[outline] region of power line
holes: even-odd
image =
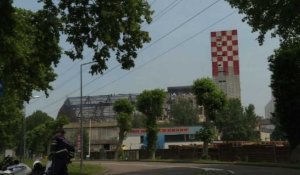
[[[140,69],[150,63],[156,60],[162,56],[170,52],[188,41],[194,38],[208,29],[221,22],[235,13],[237,11],[233,11],[224,17],[220,19],[214,23],[205,28],[188,38],[176,45],[157,56],[153,58],[139,66],[135,69],[131,71],[130,71],[118,78],[106,84],[99,88],[94,91],[93,91],[89,94],[92,94],[97,91],[106,87],[120,80],[125,77],[131,73],[136,71]]]
[[[140,66],[124,75],[117,79],[112,81],[105,85],[101,87],[96,90],[97,91],[111,84],[112,84],[117,81],[128,75],[128,74],[140,69],[141,68],[153,61],[164,55],[169,52],[178,47],[189,40],[193,38],[202,32],[222,21],[226,18],[234,13],[234,12],[228,15],[201,31],[191,37],[187,39],[175,46],[169,49],[165,52],[153,58],[149,61]],[[42,107],[42,109],[49,107],[66,98],[64,97],[61,98],[53,102],[48,105]],[[107,72],[102,75],[101,78],[103,75],[107,74],[117,68],[121,66],[119,65],[117,65],[115,66]],[[84,85],[84,87],[90,84],[100,78],[100,77],[98,77]],[[78,89],[77,89],[73,91],[69,93],[67,94],[70,95],[78,91]],[[96,91],[93,91],[90,93],[94,93]],[[214,2],[217,3],[218,1]],[[188,19],[191,20],[191,19],[192,18]]]
[[[140,69],[150,63],[156,60],[160,57],[175,49],[181,45],[194,38],[208,29],[221,22],[235,13],[237,11],[233,11],[224,17],[200,31],[188,38],[176,45],[171,48],[170,48],[161,54],[151,59],[143,64],[139,66],[135,69],[129,72],[114,80],[113,80],[97,89],[89,93],[89,94],[93,94],[93,93],[110,85],[116,82],[125,77],[131,73],[136,71]],[[62,100],[66,98],[64,97],[63,97],[49,104],[42,107],[42,109],[45,109],[46,107],[50,108],[48,107],[52,106]],[[69,93],[68,93],[67,97],[68,96],[78,91],[80,89],[75,89],[75,90]],[[84,87],[88,85],[86,84],[89,84],[99,78],[100,77],[98,77],[84,85]],[[113,68],[114,69],[118,67],[120,66],[118,65]],[[106,73],[108,73],[112,71],[112,70],[110,71]]]
[[[139,53],[140,53],[144,51],[161,40],[169,35],[186,24],[187,23],[207,10],[215,4],[221,0],[218,0],[206,7],[202,10],[197,13],[193,16],[182,23],[164,35],[158,39],[154,41],[154,42],[142,49]],[[181,2],[183,0],[177,0],[175,1],[174,1],[170,4],[163,10],[160,12],[163,12],[165,14]],[[56,88],[56,90],[67,84],[65,81],[64,83],[58,86],[58,88]],[[72,79],[76,77],[76,75],[73,75],[71,79],[70,77],[67,81],[68,82],[72,80]],[[69,70],[73,68],[75,66],[72,66]],[[90,53],[88,55],[92,53],[90,51]],[[116,67],[113,68],[113,69],[114,70]],[[117,66],[118,67],[121,65]]]
[[[57,90],[68,84],[68,82],[69,82],[78,76],[79,73],[80,75],[80,71],[79,70],[76,74],[72,74],[74,75],[70,78],[69,78],[65,81],[64,81],[60,84],[53,88],[56,90]],[[72,65],[68,70],[71,70],[72,69],[77,65],[83,61],[83,58],[81,61],[77,62],[77,63]],[[33,104],[40,100],[44,97],[46,97],[46,95],[41,95],[41,98],[39,98],[33,102],[29,104]],[[63,71],[65,72],[61,74],[64,75],[66,75],[64,74],[68,71]],[[91,51],[90,53],[86,55],[86,57],[92,53]],[[84,69],[84,71],[88,70],[86,69],[88,68]]]
[[[159,17],[156,21],[161,17],[168,12],[173,8],[179,4],[179,3],[183,1],[181,0],[176,0],[174,1],[161,11],[155,16],[154,17],[154,18],[158,16]],[[69,80],[62,82],[64,83],[59,84],[56,88],[55,86],[55,90],[57,90],[61,88],[67,84],[67,82],[69,82],[76,77],[77,77],[77,75],[81,72],[79,72],[75,74],[70,78],[67,79]],[[83,61],[83,58],[82,60],[78,62],[75,64],[74,64],[65,71],[62,73],[60,74],[64,75],[72,69],[77,65]],[[117,67],[113,67],[112,70],[113,70],[118,67],[121,67],[119,66],[115,66]],[[153,5],[154,4],[156,0],[154,0],[151,5]],[[86,57],[92,53],[91,51],[89,54],[84,57]],[[74,46],[71,48],[67,50],[70,50],[74,48]],[[92,80],[90,83],[89,81],[89,84],[93,82]],[[94,80],[94,81],[98,79],[99,78],[95,79]],[[164,13],[161,15],[159,14]],[[34,103],[37,101],[33,102]],[[95,2],[94,3],[95,5]],[[44,96],[45,98],[45,95]]]
[[[119,65],[114,66],[111,70],[110,68],[107,72],[105,72],[100,76],[92,80],[87,83],[86,83],[81,87],[85,87],[87,86],[101,77],[109,73],[115,69],[119,67]],[[51,105],[52,106],[62,100],[66,98],[64,96],[62,97],[57,100],[56,100],[53,102],[42,107],[40,108],[45,109],[47,107],[48,109]],[[67,94],[67,96],[69,96],[73,94],[79,90],[79,88],[76,89]]]
[[[199,11],[194,15],[185,21],[174,28],[170,31],[165,34],[161,37],[156,40],[149,45],[142,49],[139,53],[143,52],[144,51],[153,45],[157,43],[164,38],[171,34],[175,31],[177,30],[192,20],[196,17],[200,15],[207,10],[220,1],[221,0],[218,0],[214,2],[203,9]],[[179,1],[177,0],[175,1],[172,2],[174,3],[169,4],[169,5],[166,9],[170,7],[171,7],[172,4],[174,5],[177,2],[177,4],[181,2],[181,0]],[[118,67],[120,67],[120,65],[118,65],[114,67],[113,66],[112,70],[108,71],[107,73],[108,73],[117,68]],[[99,78],[98,76],[97,78],[88,83],[89,84],[90,84]],[[62,84],[64,85],[67,83]],[[74,77],[73,75],[72,79]],[[71,80],[70,78],[69,81]]]
[[[156,40],[142,49],[139,53],[140,53],[147,49],[158,42],[166,37],[186,24],[204,12],[220,1],[221,0],[218,0],[214,2],[208,6],[201,10],[191,17],[182,23],[180,24],[176,27],[170,31],[165,34],[161,37]]]
[[[155,18],[155,20],[153,22],[157,21],[159,19],[175,7],[184,0],[177,0],[175,1],[174,1],[168,6],[154,16],[153,19]]]

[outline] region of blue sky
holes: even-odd
[[[241,89],[241,99],[244,106],[254,104],[258,115],[264,116],[264,107],[271,98],[270,79],[270,74],[267,59],[279,45],[278,39],[271,39],[269,34],[266,36],[266,40],[263,46],[260,47],[256,39],[258,33],[252,33],[251,27],[241,21],[243,16],[238,14],[236,10],[231,8],[229,4],[223,0],[218,1],[214,0],[149,0],[153,10],[155,10],[153,22],[149,26],[145,24],[143,28],[149,32],[153,42],[165,35],[190,18],[201,11],[206,8],[208,9],[162,39],[152,44],[150,43],[145,45],[146,49],[141,50],[136,61],[136,66],[130,71],[121,70],[120,68],[115,69],[104,75],[91,76],[88,72],[89,66],[85,66],[83,76],[83,84],[89,84],[84,86],[83,91],[83,95],[98,95],[128,93],[139,93],[146,89],[160,88],[165,89],[169,86],[176,86],[191,85],[195,79],[205,77],[212,77],[211,59],[210,52],[210,32],[213,31],[237,29],[239,42],[240,73]],[[74,62],[63,55],[59,64],[55,69],[58,76],[56,81],[52,83],[54,90],[50,92],[50,97],[47,98],[40,92],[33,93],[42,97],[33,100],[26,106],[26,112],[28,116],[37,110],[43,111],[55,118],[58,111],[67,97],[80,96],[80,64],[90,61],[92,53],[87,49],[84,54],[84,60]],[[42,7],[35,0],[14,0],[15,6],[35,11]],[[109,70],[117,64],[113,56],[109,64]],[[61,48],[71,48],[71,46],[64,42],[62,37]],[[175,6],[164,14],[164,8]],[[220,22],[218,21],[228,15],[230,16]],[[216,2],[216,3],[209,8],[207,7]]]

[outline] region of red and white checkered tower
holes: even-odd
[[[240,88],[239,67],[238,44],[237,34],[237,30],[230,30],[228,31],[223,31],[211,32],[211,44],[212,66],[212,70],[213,78],[217,85],[226,93],[228,98],[235,98],[240,99]]]

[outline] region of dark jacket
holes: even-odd
[[[75,157],[74,156],[75,149],[74,148],[65,138],[66,137],[60,136],[55,136],[52,140],[51,146],[50,149],[50,158],[52,161],[59,160],[60,160],[65,163],[69,163],[71,158]]]

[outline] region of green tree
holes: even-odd
[[[0,152],[2,152],[6,149],[16,149],[21,152],[22,147],[23,133],[23,121],[24,123],[23,111],[21,110],[22,106],[22,102],[21,104],[20,101],[17,96],[8,94],[9,93],[5,93],[3,97],[0,97],[0,148]]]
[[[134,60],[137,56],[137,50],[142,48],[144,42],[149,42],[150,40],[149,34],[141,29],[144,22],[149,23],[151,22],[151,16],[152,12],[147,1],[143,0],[122,0],[118,1],[96,0],[92,1],[88,0],[82,1],[73,0],[67,1],[60,1],[54,4],[53,0],[41,0],[46,4],[43,10],[51,14],[55,13],[57,18],[59,17],[62,24],[61,29],[62,33],[68,38],[65,40],[75,47],[64,52],[73,59],[83,59],[82,51],[86,48],[90,48],[94,51],[93,59],[96,63],[91,66],[91,73],[102,73],[107,67],[106,63],[113,53],[115,54],[117,61],[121,64],[123,69],[128,69],[134,66]]]
[[[135,111],[133,115],[132,126],[134,128],[145,128],[146,126],[145,120],[146,122],[146,116],[141,113],[137,111],[136,112]]]
[[[252,28],[254,32],[259,32],[258,42],[262,45],[264,40],[266,32],[271,31],[272,37],[280,36],[282,42],[284,43],[299,37],[300,31],[300,26],[297,24],[300,19],[300,15],[299,11],[300,1],[296,0],[282,1],[262,1],[256,0],[258,1],[248,0],[225,0],[233,7],[238,8],[240,14],[245,14],[243,21],[246,21]]]
[[[59,33],[56,19],[50,14],[46,14],[40,11],[34,12],[22,9],[18,9],[11,7],[11,1],[5,1],[4,3],[0,3],[0,9],[1,13],[4,8],[8,8],[9,10],[5,9],[3,16],[1,14],[0,21],[4,22],[0,29],[0,37],[1,41],[0,48],[0,79],[3,80],[5,93],[15,94],[22,100],[29,101],[33,90],[44,91],[47,96],[47,91],[52,89],[49,83],[55,80],[56,75],[52,66],[57,64],[60,57],[61,50],[58,45],[59,41]]]
[[[172,120],[171,120],[175,125],[180,126],[188,126],[188,125],[192,126],[198,124],[199,119],[198,118],[198,111],[195,104],[194,104],[192,99],[189,99],[180,97],[175,100],[175,101],[171,103],[171,111],[170,109]]]
[[[261,140],[260,139],[259,131],[257,131],[259,116],[257,116],[255,112],[255,108],[253,104],[250,104],[245,108],[244,113],[244,119],[245,117],[244,124],[246,129],[247,137],[249,138],[246,138],[253,141],[257,140]]]
[[[61,56],[61,48],[59,47],[60,35],[63,34],[66,36],[66,41],[75,46],[71,49],[64,52],[73,59],[83,59],[82,51],[86,48],[91,48],[94,52],[93,59],[96,63],[91,66],[91,73],[101,73],[107,68],[106,63],[113,52],[123,69],[128,69],[134,66],[134,60],[137,56],[137,50],[142,48],[143,44],[150,41],[149,33],[141,29],[142,22],[150,23],[152,12],[148,3],[144,0],[119,1],[113,2],[104,0],[86,1],[75,1],[77,0],[53,2],[52,0],[38,0],[43,3],[43,9],[33,12],[12,7],[13,0],[6,0],[0,3],[0,21],[2,25],[0,27],[0,78],[4,83],[5,92],[9,91],[13,91],[28,102],[33,90],[44,91],[48,96],[48,90],[52,89],[49,83],[55,80],[56,75],[52,67],[57,65]]]
[[[216,113],[217,111],[221,110],[224,106],[226,102],[226,97],[225,95],[216,85],[210,78],[201,78],[203,79],[198,79],[194,81],[192,89],[196,99],[198,105],[204,107],[205,121],[206,119],[205,123],[208,127],[212,127],[214,119],[215,121]],[[203,153],[202,157],[208,157],[208,146],[209,142],[208,141],[204,141],[203,149]]]
[[[45,119],[43,123],[35,122],[38,124],[31,130],[27,131],[27,135],[26,139],[27,147],[30,151],[31,154],[47,154],[47,149],[56,130],[64,125],[68,123],[68,122],[64,116],[57,117],[57,119],[56,120],[50,119],[46,115],[45,117],[45,113],[40,113],[38,110],[37,112],[33,114],[32,118],[34,118],[39,115],[41,114],[44,116],[44,120]]]
[[[33,130],[36,127],[49,121],[53,121],[54,119],[48,115],[48,114],[38,110],[39,111],[34,112],[34,113],[27,117],[26,118],[26,130],[29,131]]]
[[[281,48],[276,51],[269,59],[270,65],[270,70],[272,71],[271,84],[272,92],[275,99],[275,112],[274,117],[279,119],[277,128],[285,132],[289,142],[291,150],[294,150],[299,144],[300,136],[296,134],[299,130],[300,123],[297,109],[300,109],[299,102],[299,93],[296,92],[299,85],[299,60],[300,30],[299,22],[300,16],[299,9],[300,1],[296,0],[284,1],[275,1],[227,0],[233,7],[238,8],[240,13],[245,14],[244,20],[253,28],[253,31],[259,31],[260,34],[258,38],[260,44],[262,44],[266,33],[271,30],[272,37],[279,36],[281,44]]]
[[[214,128],[210,125],[206,123],[203,124],[201,129],[195,133],[195,137],[197,141],[198,140],[203,141],[203,143],[211,143],[214,139],[216,136],[216,132]],[[203,154],[202,158],[204,159],[208,159],[209,157],[209,155],[207,154]],[[204,152],[206,148],[203,147],[203,152]]]
[[[271,85],[274,97],[276,98],[275,104],[275,111],[274,115],[280,124],[280,128],[285,132],[290,145],[291,150],[295,149],[300,143],[300,136],[299,132],[300,126],[300,119],[299,115],[300,109],[300,95],[299,91],[300,87],[300,44],[288,49],[284,48],[277,50],[274,55],[269,58],[270,65],[270,69],[272,73],[271,78]]]
[[[287,139],[286,133],[284,132],[282,127],[279,121],[279,118],[275,116],[274,117],[274,112],[272,115],[271,122],[275,127],[272,133],[271,134],[270,139],[273,141],[284,141],[282,140],[286,141]]]
[[[219,112],[218,112],[215,123],[218,129],[221,134],[221,140],[226,141],[250,141],[258,140],[259,138],[259,134],[255,130],[257,126],[258,118],[254,111],[254,106],[250,105],[244,109],[239,99],[229,99],[228,102],[224,108]]]
[[[166,96],[166,94],[163,90],[159,89],[155,89],[153,90],[144,90],[137,98],[137,109],[141,112],[146,116],[146,120],[147,140],[147,149],[149,158],[154,159],[155,159],[155,155],[157,138],[158,127],[157,122],[157,118],[163,115],[163,108],[164,100]]]
[[[127,99],[120,99],[116,101],[115,101],[113,105],[113,108],[114,110],[117,114],[117,119],[119,130],[119,138],[116,149],[115,154],[115,159],[117,159],[121,150],[124,139],[126,138],[127,132],[131,130],[132,126],[132,115],[134,111],[134,105]]]

